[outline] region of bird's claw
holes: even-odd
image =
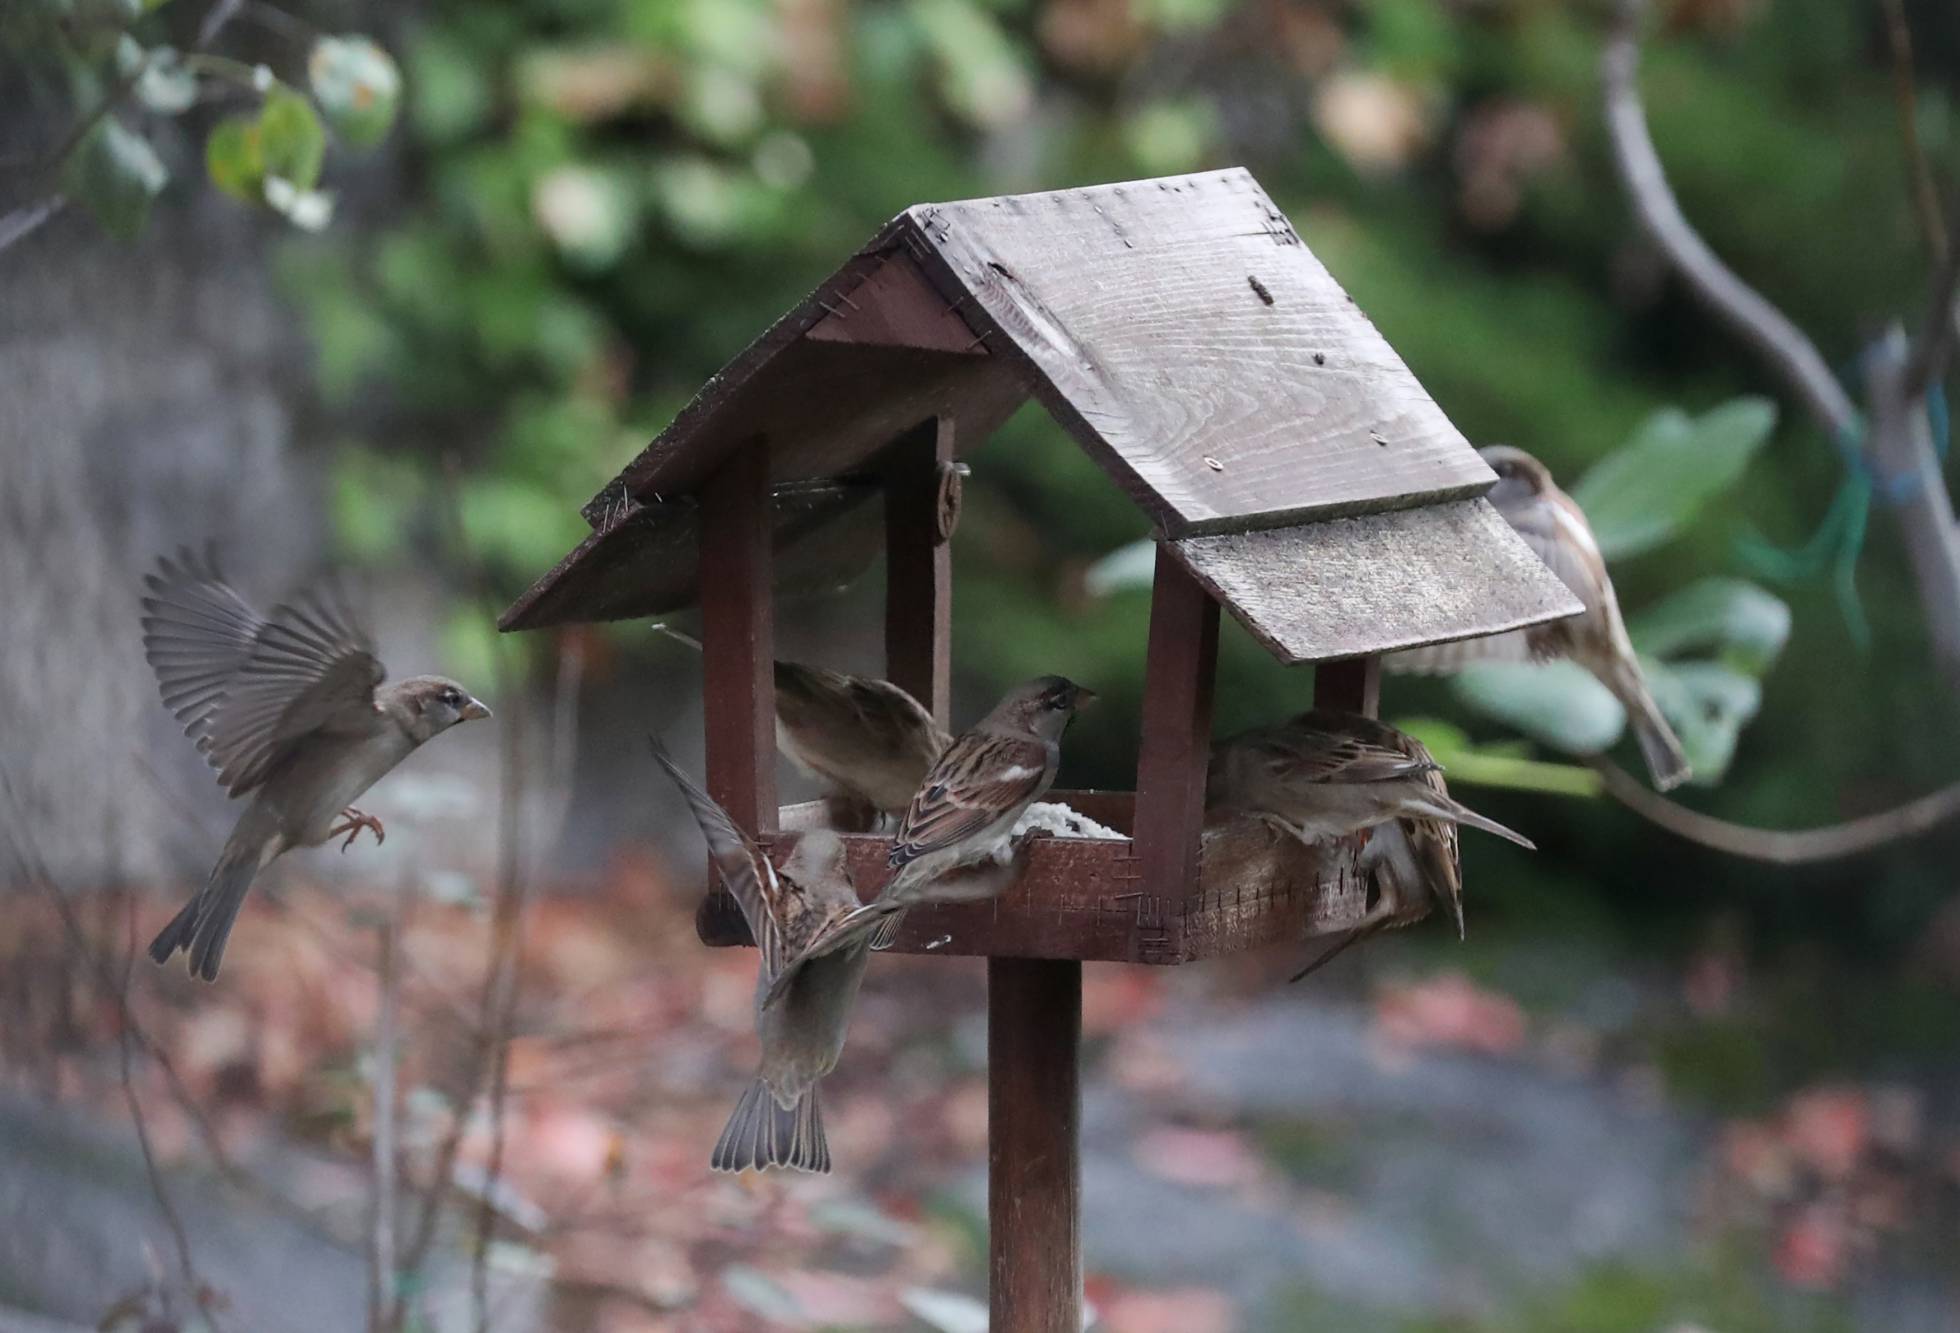
[[[343,822],[330,829],[328,833],[329,838],[346,833],[340,849],[344,855],[364,829],[372,831],[379,846],[385,843],[385,829],[380,819],[350,807],[342,812]]]

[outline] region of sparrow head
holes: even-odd
[[[1532,500],[1549,493],[1555,487],[1549,469],[1535,457],[1521,449],[1506,445],[1494,445],[1481,448],[1478,453],[1497,475],[1498,481],[1486,498],[1500,508]]]
[[[845,845],[836,833],[827,829],[814,829],[802,833],[779,868],[779,873],[785,878],[807,888],[840,881],[848,882],[845,870]]]
[[[459,722],[492,717],[491,710],[455,681],[441,676],[419,676],[406,679],[394,687],[392,693],[405,727],[418,742],[424,742]]]
[[[1028,682],[1013,691],[1003,699],[995,712],[1005,721],[1022,726],[1044,739],[1053,740],[1059,737],[1076,711],[1096,699],[1095,693],[1061,676],[1049,675]]]

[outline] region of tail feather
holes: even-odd
[[[163,965],[180,949],[188,952],[190,973],[208,982],[216,979],[231,929],[261,862],[259,847],[234,840],[228,843],[203,890],[155,937],[148,952],[154,961]]]
[[[1616,691],[1627,712],[1629,722],[1656,790],[1666,791],[1678,786],[1692,776],[1692,770],[1682,745],[1642,682],[1628,682]]]
[[[1496,821],[1484,816],[1446,795],[1439,795],[1433,798],[1434,808],[1432,813],[1437,817],[1448,819],[1458,824],[1490,833],[1503,838],[1529,850],[1536,850],[1535,842],[1525,836]]]
[[[728,1172],[779,1167],[826,1175],[832,1166],[821,1116],[817,1088],[813,1086],[791,1107],[783,1108],[760,1078],[746,1089],[720,1136],[711,1159],[712,1170]]]

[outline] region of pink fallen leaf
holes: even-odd
[[[1222,1292],[1201,1286],[1160,1290],[1131,1290],[1119,1293],[1101,1307],[1102,1317],[1099,1326],[1111,1333],[1230,1333],[1238,1326],[1233,1302]]]
[[[1785,1138],[1798,1158],[1827,1180],[1840,1180],[1850,1175],[1863,1158],[1871,1142],[1872,1117],[1869,1097],[1860,1089],[1848,1086],[1829,1086],[1810,1089],[1791,1098],[1785,1113]]]
[[[1781,1232],[1774,1253],[1775,1266],[1784,1279],[1794,1285],[1816,1289],[1832,1287],[1843,1277],[1848,1257],[1848,1228],[1839,1209],[1826,1203],[1816,1203],[1801,1209]]]
[[[1262,1178],[1267,1166],[1241,1134],[1229,1131],[1164,1126],[1147,1131],[1138,1142],[1134,1153],[1141,1164],[1157,1175],[1186,1185],[1215,1188],[1243,1185]]]
[[[1376,1032],[1388,1041],[1410,1047],[1440,1046],[1479,1051],[1489,1054],[1513,1054],[1523,1046],[1526,1036],[1526,1016],[1516,1002],[1502,993],[1481,988],[1460,972],[1450,971],[1410,984],[1389,989],[1375,1003]]]

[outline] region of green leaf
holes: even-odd
[[[264,176],[282,178],[300,191],[311,191],[318,181],[325,153],[325,133],[314,107],[305,97],[280,84],[268,92],[258,120],[259,146]]]
[[[1717,785],[1732,762],[1742,728],[1757,715],[1761,701],[1761,687],[1755,678],[1716,663],[1696,662],[1667,664],[1645,661],[1641,664],[1650,690],[1678,736],[1693,770],[1692,783],[1702,786]]]
[[[1153,585],[1158,543],[1153,539],[1146,538],[1113,550],[1091,565],[1084,574],[1084,586],[1092,596],[1107,597],[1121,592],[1148,589]]]
[[[308,60],[309,83],[328,124],[343,143],[356,150],[371,148],[384,139],[394,123],[400,101],[401,79],[398,67],[386,51],[365,36],[325,38],[317,42]]]
[[[1509,745],[1475,745],[1461,728],[1437,718],[1398,719],[1394,725],[1422,742],[1442,766],[1451,787],[1459,783],[1579,797],[1595,797],[1603,790],[1603,781],[1592,769],[1575,765],[1544,762],[1521,757]]]
[[[1604,751],[1617,740],[1625,725],[1624,709],[1608,690],[1577,664],[1563,660],[1539,664],[1484,663],[1471,666],[1451,679],[1452,691],[1469,706],[1564,754],[1589,755]]]
[[[84,204],[107,232],[121,239],[129,240],[141,232],[151,203],[168,180],[168,171],[146,139],[122,126],[114,117],[105,118],[70,158],[63,173],[66,192]]]
[[[1732,486],[1773,431],[1776,419],[1775,405],[1765,398],[1737,398],[1694,419],[1674,408],[1652,414],[1627,443],[1597,462],[1571,491],[1587,516],[1603,554],[1610,560],[1639,554],[1669,541],[1696,516],[1704,504]]]
[[[198,91],[197,76],[183,65],[180,54],[173,48],[164,45],[146,49],[131,36],[124,34],[118,44],[116,58],[118,72],[125,77],[136,75],[133,93],[138,102],[148,110],[165,115],[177,115],[195,104]]]
[[[1634,643],[1643,653],[1660,658],[1675,658],[1688,654],[1710,654],[1731,668],[1760,678],[1776,660],[1787,642],[1792,618],[1787,603],[1756,584],[1733,578],[1707,578],[1680,589],[1629,619],[1628,628]]]
[[[263,200],[264,163],[260,147],[260,135],[257,119],[233,115],[219,122],[207,137],[205,154],[207,175],[220,190],[247,203],[257,203]]]

